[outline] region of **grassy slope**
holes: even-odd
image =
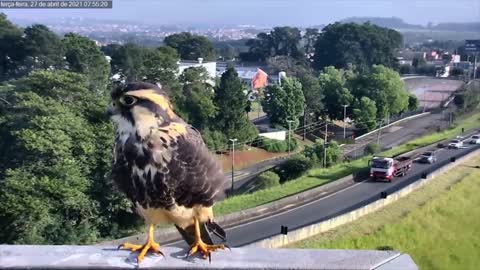
[[[480,195],[480,169],[468,166],[475,166],[480,165],[480,155],[460,165],[459,169],[452,170],[434,179],[432,183],[375,213],[366,216],[356,221],[310,239],[293,245],[290,247],[303,248],[351,249],[377,249],[383,247],[389,247],[410,254],[421,269],[477,269],[480,262],[480,206]]]
[[[227,214],[251,208],[289,196],[330,182],[358,171],[366,167],[369,156],[352,162],[337,165],[327,169],[321,168],[312,169],[303,176],[298,179],[291,181],[279,186],[249,194],[235,196],[224,201],[220,202],[215,205],[215,214],[218,216]],[[471,116],[459,119],[457,127],[449,130],[422,137],[383,153],[381,155],[394,155],[406,152],[419,147],[430,144],[443,139],[449,138],[461,133],[462,126],[466,130],[479,127],[479,122],[480,112]]]

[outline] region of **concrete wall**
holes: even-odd
[[[285,131],[278,131],[274,132],[260,133],[259,136],[265,137],[271,139],[280,140],[282,141],[286,139],[286,136],[287,132]]]
[[[358,209],[331,219],[304,227],[290,232],[286,235],[278,235],[247,245],[247,247],[277,248],[299,241],[306,239],[334,228],[356,220],[361,217],[374,212],[420,188],[431,181],[438,175],[457,166],[460,163],[468,160],[480,153],[480,149],[468,154],[447,165],[440,168],[429,174],[426,179],[419,180],[403,188],[398,191],[388,195],[386,199],[379,199],[369,204]]]

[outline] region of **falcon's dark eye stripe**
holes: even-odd
[[[120,103],[126,106],[130,106],[134,105],[137,101],[137,98],[130,96],[126,95],[128,96],[123,96],[119,99]]]

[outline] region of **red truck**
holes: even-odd
[[[386,180],[391,182],[394,177],[402,176],[406,175],[408,171],[412,168],[413,160],[409,157],[402,156],[394,158],[388,157],[374,157],[369,161],[370,173],[370,177],[375,180],[380,179]]]

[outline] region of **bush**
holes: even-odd
[[[324,140],[318,139],[314,145],[309,146],[305,146],[303,153],[304,156],[308,158],[310,162],[314,164],[323,165],[324,157]],[[327,167],[334,165],[341,161],[343,153],[340,148],[337,142],[332,141],[328,143],[326,151],[326,163]]]
[[[256,189],[258,190],[270,188],[276,186],[280,184],[280,178],[275,172],[271,171],[267,171],[257,176],[256,183],[257,184]]]
[[[270,138],[262,137],[258,137],[258,141],[254,146],[265,150],[269,152],[287,152],[289,148],[288,145],[288,139],[284,140],[268,139]],[[298,140],[296,139],[292,136],[290,139],[290,150],[293,151],[297,149],[299,145]]]
[[[309,159],[303,155],[296,155],[288,160],[280,166],[277,172],[281,179],[282,183],[299,177],[308,170],[312,168],[313,164],[310,159]]]
[[[369,143],[365,148],[364,152],[369,155],[372,155],[377,153],[380,152],[381,148],[379,144],[375,143]]]
[[[221,149],[226,149],[227,147],[227,141],[228,141],[226,137],[222,132],[215,130],[206,129],[202,132],[202,136],[204,141],[208,148],[212,151],[217,151]]]

